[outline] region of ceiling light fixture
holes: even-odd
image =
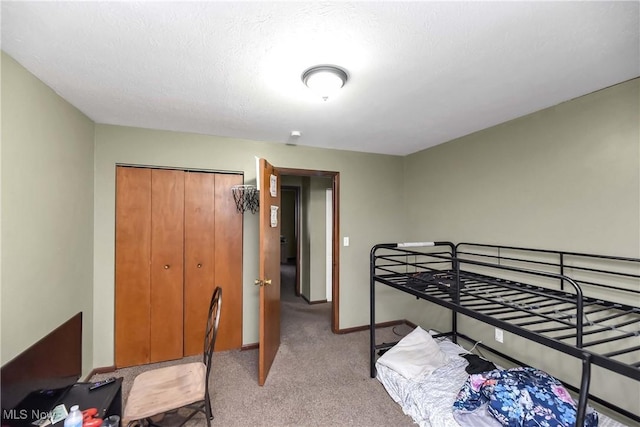
[[[348,81],[348,76],[346,71],[336,66],[328,65],[323,65],[319,66],[315,66],[308,69],[302,74],[302,82],[313,91],[322,97],[324,101],[335,94]]]

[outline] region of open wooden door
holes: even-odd
[[[264,385],[280,344],[280,220],[281,216],[280,207],[281,196],[280,187],[280,173],[264,159],[259,159],[259,165],[260,183],[259,187],[260,219],[259,268],[259,278],[255,283],[260,287],[259,318],[259,385]]]

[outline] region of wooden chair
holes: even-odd
[[[209,378],[211,371],[211,364],[218,327],[222,298],[222,291],[221,287],[216,287],[211,299],[208,316],[204,344],[203,361],[177,365],[151,370],[138,375],[135,379],[128,397],[122,422],[123,427],[136,422],[140,424],[156,425],[152,417],[182,408],[188,408],[192,412],[179,423],[180,427],[200,411],[204,414],[209,427],[213,418],[209,390]]]

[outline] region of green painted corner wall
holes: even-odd
[[[408,226],[422,236],[440,240],[489,242],[632,256],[640,256],[640,176],[639,93],[640,79],[636,79],[408,156],[405,160],[404,192],[407,203],[405,212]]]
[[[6,363],[78,312],[83,311],[83,373],[87,374],[93,367],[93,183],[94,123],[3,52],[1,60],[2,143],[1,174],[2,201],[1,216],[1,265],[1,364]]]

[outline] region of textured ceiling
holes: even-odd
[[[640,10],[638,2],[130,2],[2,2],[2,49],[93,120],[102,123],[181,131],[301,145],[403,155],[447,141],[635,77],[640,76]],[[351,79],[336,97],[324,103],[303,86],[300,77],[305,68],[319,64],[336,64],[348,70]],[[299,130],[303,135],[292,141],[290,131]]]

